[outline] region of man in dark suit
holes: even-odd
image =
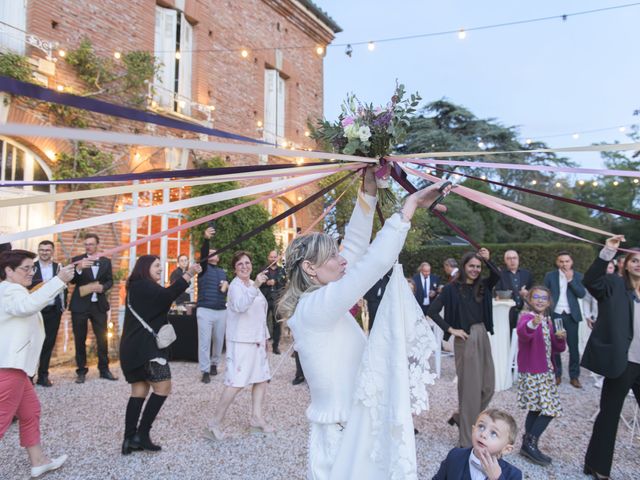
[[[62,313],[66,304],[66,291],[57,296],[51,303],[41,310],[45,331],[45,339],[42,348],[39,362],[37,384],[46,387],[52,386],[52,382],[49,379],[49,367],[51,356],[55,343],[60,323]],[[38,285],[46,282],[53,278],[58,272],[61,265],[53,261],[54,251],[54,243],[48,240],[44,240],[38,244],[38,259],[34,264],[35,271],[30,288],[31,290]]]
[[[543,284],[552,292],[554,310],[552,316],[555,325],[557,319],[561,319],[563,326],[567,333],[567,341],[570,357],[569,364],[570,384],[576,388],[582,388],[579,378],[580,372],[578,342],[578,326],[582,316],[578,300],[584,297],[586,292],[582,282],[582,274],[573,270],[573,260],[569,251],[559,251],[556,257],[557,270],[546,273]],[[561,383],[562,367],[560,354],[556,354],[554,361],[556,369],[556,385]]]
[[[72,263],[77,262],[74,279],[70,282],[76,285],[71,298],[70,306],[76,353],[77,374],[76,383],[84,383],[87,371],[86,364],[86,341],[88,320],[91,320],[93,330],[97,340],[98,360],[98,367],[101,378],[109,380],[118,380],[109,370],[107,331],[107,313],[110,309],[106,294],[113,284],[111,261],[105,257],[97,257],[99,238],[96,234],[88,233],[84,240],[85,254],[73,258]]]
[[[268,279],[260,288],[260,290],[266,299],[268,307],[267,310],[267,326],[271,322],[272,352],[278,355],[280,354],[279,345],[281,334],[281,319],[277,313],[277,303],[287,283],[285,269],[277,264],[278,258],[278,252],[274,250],[269,253],[267,260],[268,262],[268,267],[265,272]]]
[[[516,328],[519,314],[524,305],[524,299],[528,294],[528,292],[533,285],[533,279],[531,274],[528,270],[519,268],[519,255],[517,251],[513,250],[507,250],[504,254],[504,258],[505,268],[501,270],[500,278],[494,290],[511,290],[511,297],[516,305],[509,310],[509,317],[511,329]]]
[[[391,269],[380,279],[365,293],[364,298],[367,303],[367,307],[369,315],[369,322],[368,327],[370,332],[372,329],[376,314],[390,278],[392,271]]]
[[[416,287],[414,295],[425,316],[432,299],[436,297],[440,281],[438,276],[431,274],[431,265],[427,262],[423,262],[419,267],[417,273],[412,277]]]

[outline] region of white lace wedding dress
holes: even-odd
[[[412,414],[418,414],[429,407],[427,385],[433,383],[436,374],[430,372],[429,358],[436,348],[436,341],[405,279],[401,265],[396,264],[377,313],[376,320],[365,349],[357,379],[354,402],[331,473],[331,480],[365,479],[370,480],[408,480],[417,478],[416,455]]]

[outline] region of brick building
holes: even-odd
[[[65,52],[77,48],[83,38],[89,39],[98,55],[118,61],[120,54],[136,50],[152,52],[162,66],[147,99],[146,109],[180,119],[287,146],[313,147],[305,133],[307,119],[321,116],[323,100],[323,54],[340,28],[309,0],[131,0],[127,1],[13,0],[0,3],[0,48],[29,57],[35,80],[49,88],[76,93],[91,92],[66,61]],[[23,205],[0,209],[0,233],[12,232],[120,211],[132,207],[156,204],[188,196],[188,190],[169,188],[163,190],[83,201]],[[39,138],[0,138],[2,153],[2,180],[51,179],[59,153],[73,154],[73,142]],[[190,168],[199,152],[99,144],[99,148],[112,154],[114,167],[109,173],[140,172],[147,170]],[[184,211],[91,228],[100,236],[103,249],[182,223]],[[160,254],[167,272],[173,269],[178,253],[193,253],[193,246],[177,234],[113,257],[115,278],[123,280],[132,265],[128,258],[144,253]],[[0,104],[0,122],[52,124],[51,112],[24,100],[6,97]],[[139,132],[181,138],[208,138],[95,114],[91,116],[89,127],[129,133]],[[81,232],[68,232],[56,238],[56,258],[60,260],[82,253]],[[297,229],[310,223],[313,215],[304,210],[275,227],[278,238],[285,246]],[[122,304],[124,281],[116,281],[111,293],[113,332],[117,331],[118,320],[123,316]],[[59,359],[73,355],[70,318],[60,330],[57,348]],[[293,159],[225,154],[227,163],[248,165],[269,162],[289,162]],[[268,202],[267,209],[276,214],[294,204],[309,192],[297,191]],[[48,194],[49,187],[5,188],[0,188],[0,199]],[[35,250],[40,237],[15,243],[15,247]],[[118,97],[97,97],[118,103]]]

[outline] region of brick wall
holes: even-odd
[[[193,26],[194,42],[192,89],[192,100],[217,107],[213,113],[214,127],[252,137],[260,137],[257,122],[264,119],[264,69],[276,67],[276,51],[266,47],[280,47],[283,57],[281,72],[287,83],[285,138],[304,148],[314,146],[304,135],[307,119],[322,116],[323,88],[323,59],[314,52],[317,45],[331,43],[334,35],[293,0],[186,0],[184,13]],[[76,48],[84,37],[89,38],[100,55],[108,57],[115,51],[154,50],[155,6],[175,8],[175,1],[129,0],[125,2],[58,0],[40,1],[28,0],[27,31],[43,39],[56,41],[66,49]],[[64,202],[56,206],[57,216],[61,222],[111,213],[121,199],[116,197],[76,202],[69,208]],[[44,108],[34,109],[29,103],[14,100],[9,120],[45,124],[52,120]],[[64,60],[60,59],[56,65],[56,76],[49,79],[49,86],[63,85],[73,91],[86,92],[92,90],[78,79]],[[53,362],[68,359],[73,355],[73,338],[69,313],[64,314]],[[61,260],[84,252],[76,231],[62,234],[56,246],[56,257]],[[91,127],[126,132],[140,132],[142,125],[92,114]],[[39,139],[19,139],[47,160],[44,151],[71,152],[73,147],[68,142]],[[115,224],[89,229],[100,236],[102,248],[107,249],[123,243],[122,226]],[[103,146],[117,158],[124,159],[116,170],[123,172],[130,170],[136,149],[123,146]],[[115,333],[123,282],[116,281],[110,295]],[[297,214],[298,226],[306,227],[322,209],[320,204]],[[221,155],[231,164],[258,164],[259,158],[247,155]],[[293,204],[316,190],[314,185],[288,195],[287,199]],[[192,138],[196,136],[157,127],[152,134]],[[150,168],[163,168],[163,156],[155,155],[140,171]],[[115,270],[126,265],[126,251],[124,257],[117,255],[111,259]],[[293,159],[269,158],[270,163],[289,162]],[[247,58],[240,57],[242,47],[250,51]],[[28,48],[29,55],[42,56],[41,52]],[[63,351],[65,334],[68,340],[67,351]],[[286,49],[291,46],[309,46],[305,48]],[[65,333],[65,317],[69,328]],[[195,152],[201,155],[210,155],[205,152]]]

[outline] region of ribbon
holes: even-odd
[[[343,160],[353,162],[379,163],[377,159],[351,155],[279,148],[262,145],[249,145],[214,142],[139,134],[131,134],[94,130],[24,124],[2,124],[0,128],[0,135],[23,137],[40,137],[126,145],[143,145],[161,148],[173,148],[199,150],[220,153],[219,152],[259,155],[269,155],[287,157],[299,157],[332,160]]]
[[[387,158],[392,161],[416,163],[422,165],[431,165],[431,164],[477,168],[486,168],[519,170],[534,171],[541,172],[545,171],[578,174],[591,174],[611,176],[634,177],[640,177],[640,172],[628,170],[578,168],[541,165],[536,166],[530,165],[508,163],[456,161],[438,160],[434,158],[422,159],[423,157],[462,156],[462,152],[458,155],[454,152],[443,152],[442,155],[434,153],[426,154],[395,155]],[[640,149],[640,143],[635,143],[631,144],[623,144],[631,148],[621,148],[618,150],[636,150]],[[517,152],[470,152],[464,153],[483,155],[488,153],[497,154],[519,153]],[[612,145],[598,145],[593,147],[613,147],[622,146],[622,144]],[[605,151],[616,150],[614,147],[595,151]],[[551,150],[551,152],[564,151],[561,149]],[[533,150],[526,150],[527,153],[536,152]]]
[[[317,192],[300,203],[290,208],[282,213],[234,240],[228,244],[218,249],[211,255],[207,259],[214,255],[218,255],[236,246],[289,216],[313,202],[343,182],[356,172],[352,172],[333,183]]]
[[[218,175],[214,177],[202,177],[197,180],[181,181],[142,183],[114,187],[110,187],[51,194],[38,194],[27,197],[23,197],[0,200],[0,208],[5,207],[26,205],[51,202],[64,201],[83,199],[126,194],[136,192],[157,190],[167,188],[179,188],[221,182],[243,180],[252,180],[276,177],[295,176],[332,170],[336,169],[336,164],[330,163],[316,166],[307,166],[303,169],[289,165],[290,168],[280,169],[273,172],[248,172],[240,174],[232,174]]]
[[[547,198],[549,198],[566,203],[570,203],[584,207],[633,219],[640,220],[640,215],[619,210],[582,201],[569,198],[563,197],[548,193],[534,190],[523,187],[507,184],[493,180],[486,179],[462,173],[458,173],[437,167],[432,167],[436,170],[446,173],[455,174],[479,181],[504,187]]]
[[[317,180],[337,171],[358,169],[361,165],[354,164],[350,165],[336,165],[335,169],[331,171],[294,178],[260,184],[229,191],[220,192],[209,195],[187,199],[149,207],[143,207],[117,213],[103,215],[26,231],[0,235],[0,243],[47,235],[121,221],[148,215],[154,215],[214,202],[220,201],[287,187],[291,185],[299,184]]]
[[[268,144],[267,142],[236,134],[187,122],[132,108],[113,104],[92,98],[79,96],[67,93],[62,93],[30,83],[24,82],[8,77],[0,77],[0,91],[44,101],[76,108],[102,114],[140,122],[150,123],[156,125],[229,139],[253,143]]]

